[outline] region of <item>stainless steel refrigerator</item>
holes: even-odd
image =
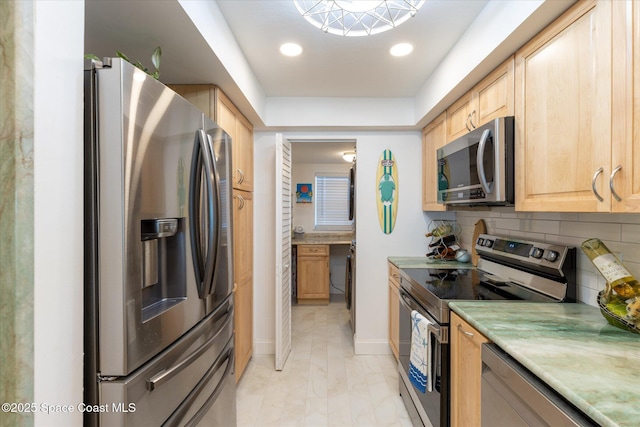
[[[155,79],[123,60],[112,58],[91,66],[85,72],[85,425],[116,426],[203,425],[236,425],[233,334],[231,182],[230,178],[231,142],[229,136],[195,107]]]

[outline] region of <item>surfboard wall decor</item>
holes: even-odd
[[[396,160],[392,152],[388,149],[385,149],[380,157],[378,164],[376,177],[377,195],[377,208],[379,221],[382,231],[386,234],[390,234],[394,229],[397,214],[398,200],[398,176]]]

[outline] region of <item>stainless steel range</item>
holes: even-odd
[[[436,268],[423,268],[401,269],[400,307],[399,324],[400,329],[399,350],[400,393],[415,426],[449,426],[449,313],[448,302],[452,300],[505,300],[539,302],[576,302],[575,267],[576,250],[567,246],[515,239],[482,233],[474,244],[480,258],[476,269]],[[430,384],[429,391],[422,393],[411,384],[408,377],[412,327],[411,310],[416,310],[430,321],[429,334],[431,353],[428,380]]]

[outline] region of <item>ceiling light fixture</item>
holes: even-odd
[[[343,155],[343,159],[348,162],[352,163],[355,159],[356,157],[356,153],[354,152],[344,152]]]
[[[295,43],[285,43],[280,46],[280,52],[284,55],[294,57],[292,56],[297,56],[301,54],[302,52],[302,47],[299,45]]]
[[[409,43],[400,43],[391,47],[390,52],[391,55],[398,57],[405,56],[409,54],[413,51],[413,47],[414,46]]]
[[[328,33],[345,36],[365,36],[380,33],[396,27],[415,15],[426,0],[395,0],[377,1],[355,0],[293,0],[296,7],[303,17],[314,26]]]

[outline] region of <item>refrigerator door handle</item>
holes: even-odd
[[[233,318],[231,305],[225,312],[220,315],[220,318],[226,315],[227,319],[226,320],[217,333],[193,353],[176,365],[167,370],[162,371],[151,378],[147,380],[147,390],[152,391],[166,382],[182,371],[182,370],[191,365],[193,361],[200,357],[219,336],[220,334],[224,332]]]
[[[195,136],[190,175],[189,194],[189,227],[193,262],[195,276],[198,287],[199,298],[205,298],[209,290],[210,284],[213,279],[213,268],[210,250],[214,242],[214,231],[210,226],[206,227],[207,235],[206,246],[202,240],[201,218],[202,208],[202,185],[204,184],[209,199],[214,191],[214,182],[211,178],[213,173],[206,136],[202,129],[198,129]],[[207,224],[212,224],[214,220],[212,209],[207,208]],[[202,179],[202,172],[204,164],[205,180]]]
[[[213,220],[216,223],[209,222],[209,229],[214,235],[209,254],[210,257],[208,261],[212,268],[211,279],[207,284],[204,295],[208,295],[212,293],[216,278],[218,257],[218,250],[220,250],[220,238],[222,231],[220,189],[220,181],[216,163],[215,155],[213,149],[213,144],[211,136],[202,131],[202,138],[206,138],[208,159],[211,165],[211,178],[213,182],[212,191],[210,194],[210,200],[212,200],[214,217]]]

